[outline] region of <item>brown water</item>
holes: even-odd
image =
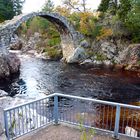
[[[4,88],[10,93],[16,94],[22,98],[36,98],[39,96],[43,96],[46,94],[50,94],[56,92],[67,94],[71,94],[73,95],[86,97],[95,98],[103,100],[113,101],[122,103],[135,104],[139,105],[140,101],[140,73],[124,71],[122,70],[117,70],[113,68],[101,67],[92,67],[88,68],[83,66],[81,67],[77,65],[69,65],[62,63],[58,61],[48,61],[37,58],[33,56],[25,55],[19,55],[21,60],[20,76],[13,80],[15,82],[22,78],[22,82],[20,84],[20,90],[14,90],[14,92],[10,92],[15,88],[14,84],[10,85],[6,83]]]
[[[35,99],[39,97],[43,97],[49,94],[56,92],[78,96],[101,99],[102,100],[112,101],[122,103],[132,104],[136,105],[140,105],[140,73],[125,71],[121,70],[117,70],[113,68],[101,67],[86,67],[75,65],[70,65],[62,63],[58,61],[51,61],[45,60],[38,58],[33,57],[35,56],[23,55],[19,55],[21,60],[20,76],[12,80],[12,84],[4,83],[4,85],[0,85],[1,88],[6,89],[9,93],[11,95],[17,96],[21,98],[27,99]],[[113,131],[114,127],[115,119],[115,115],[116,109],[109,106],[104,106],[97,104],[93,106],[89,103],[87,103],[87,109],[81,106],[75,111],[75,117],[79,113],[83,113],[87,121],[92,125],[101,128],[111,130]],[[124,132],[126,126],[133,126],[140,133],[140,118],[137,110],[133,110],[133,111],[125,109],[121,109],[120,126],[120,132]],[[73,111],[72,109],[77,107],[73,101],[69,103],[66,99],[68,107],[70,108],[66,108],[62,113],[69,113]],[[19,88],[15,86],[15,83],[19,83]],[[123,116],[125,112],[125,117]],[[72,118],[75,120],[77,118]]]

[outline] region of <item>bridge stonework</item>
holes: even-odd
[[[14,34],[18,27],[24,22],[25,22],[30,19],[34,17],[39,16],[45,18],[55,25],[56,27],[56,28],[60,34],[61,40],[61,44],[63,53],[63,57],[66,62],[71,63],[78,62],[79,60],[79,58],[74,59],[71,57],[75,56],[75,53],[79,52],[84,53],[80,51],[76,51],[76,50],[80,45],[80,43],[83,38],[83,37],[79,32],[75,31],[75,30],[71,23],[64,17],[57,13],[51,13],[37,12],[39,13],[34,12],[33,13],[27,14],[22,14],[18,16],[16,16],[11,20],[7,21],[2,25],[0,27],[0,42],[1,46],[5,49],[1,49],[2,54],[3,53],[7,53],[8,48],[10,44],[11,38]]]

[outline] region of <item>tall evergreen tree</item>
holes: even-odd
[[[22,7],[24,0],[0,0],[0,22],[3,22],[4,20],[8,20],[13,18],[13,16],[21,14],[22,10]]]
[[[120,19],[124,22],[127,20],[127,15],[131,10],[132,6],[131,1],[134,1],[132,0],[126,0],[128,1],[124,0],[120,0],[119,8],[118,11],[118,15]]]
[[[22,12],[22,7],[25,0],[12,0],[13,2],[13,6],[14,14],[17,15],[21,14]]]
[[[98,11],[102,12],[106,12],[108,10],[110,2],[110,0],[102,0],[98,8]]]
[[[52,12],[54,9],[54,4],[51,0],[47,0],[45,3],[44,7],[43,7],[42,11],[47,12]]]

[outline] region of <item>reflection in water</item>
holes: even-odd
[[[75,65],[67,65],[60,62],[42,60],[42,59],[37,58],[27,55],[18,55],[21,59],[21,68],[20,79],[24,79],[27,89],[25,89],[26,94],[17,95],[28,99],[29,98],[33,98],[44,97],[46,93],[47,94],[58,92],[66,94],[71,94],[73,95],[86,97],[102,99],[103,100],[114,101],[124,103],[128,103],[139,102],[140,100],[140,77],[139,73],[130,72],[122,71],[118,71],[112,68],[112,69],[100,67],[90,68],[82,67]]]

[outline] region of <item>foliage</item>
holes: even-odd
[[[63,0],[63,4],[68,8],[66,9],[71,9],[72,11],[79,12],[86,12],[90,10],[90,9],[87,8],[87,0]]]
[[[62,58],[62,51],[58,50],[58,48],[56,47],[47,47],[46,50],[47,56],[48,56],[52,59],[57,60],[61,58]]]
[[[98,8],[98,11],[102,12],[106,12],[108,10],[109,6],[109,4],[110,0],[102,0]]]
[[[117,12],[120,20],[124,22],[127,20],[127,14],[130,12],[131,8],[131,0],[126,0],[128,1],[124,0],[120,0],[119,9],[118,7],[118,12]]]
[[[69,16],[71,12],[71,10],[66,7],[62,6],[58,6],[53,10],[56,12],[61,14],[62,16],[69,17]]]
[[[98,32],[97,30],[101,27],[97,26],[96,27],[96,23],[98,19],[98,16],[94,15],[94,13],[90,12],[73,12],[69,17],[69,19],[73,24],[76,30],[77,30],[86,36],[91,37],[95,37],[97,32]]]
[[[23,0],[0,0],[0,22],[4,22],[2,21],[11,19],[16,15],[17,15],[21,14],[22,6],[24,2]]]
[[[81,33],[85,34],[85,35],[89,36],[93,33],[92,32],[94,29],[95,22],[94,21],[96,20],[94,16],[93,17],[92,13],[88,12],[83,12],[85,13],[80,13],[80,19],[81,17],[80,24],[80,29],[79,29]]]
[[[60,40],[61,41],[59,37],[55,38],[52,38],[48,40],[47,46],[48,46],[52,47],[60,44]]]
[[[94,51],[90,49],[88,50],[87,51],[87,56],[88,54],[89,58],[94,57],[94,59],[98,61],[102,61],[107,60],[107,56],[103,54],[98,52],[94,52]]]
[[[82,116],[78,114],[77,118],[78,118],[80,126],[79,125],[80,128],[81,134],[82,132],[81,136],[81,140],[92,140],[93,137],[95,133],[94,129],[90,128],[92,129],[88,129],[88,132],[86,129],[83,124],[84,122],[84,116]]]
[[[138,0],[131,0],[131,3],[132,7],[130,11],[128,12],[127,17],[127,21],[126,19],[125,23],[127,27],[130,31],[132,34],[132,41],[135,42],[140,42],[140,1]]]
[[[54,4],[51,0],[47,0],[44,5],[42,11],[47,12],[52,12],[54,9]]]
[[[112,30],[113,29],[103,28],[100,30],[100,34],[101,35],[97,36],[97,40],[99,40],[107,38],[111,36],[112,36],[113,33]]]

